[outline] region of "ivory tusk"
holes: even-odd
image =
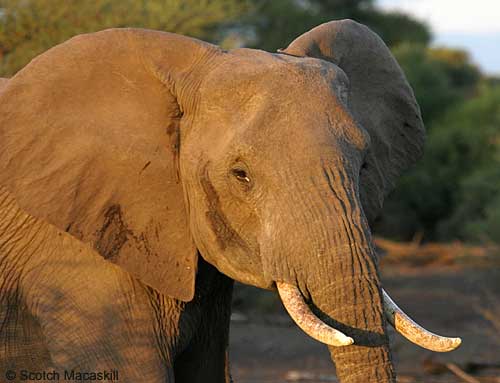
[[[281,299],[287,311],[296,324],[309,336],[323,343],[333,346],[344,346],[353,344],[354,340],[341,332],[327,325],[316,316],[312,312],[304,300],[302,295],[297,287],[283,282],[275,282]]]
[[[400,309],[386,292],[382,288],[384,311],[385,315],[388,321],[395,329],[399,333],[412,342],[424,348],[438,352],[447,352],[456,349],[461,343],[461,338],[450,338],[437,335],[427,330],[416,323]]]

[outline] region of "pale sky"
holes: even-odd
[[[474,0],[470,1],[458,0],[378,0],[377,4],[383,9],[392,10],[399,10],[412,15],[416,18],[425,22],[430,26],[434,36],[434,45],[441,45],[460,48],[469,51],[474,62],[478,64],[485,73],[500,75],[500,0]]]

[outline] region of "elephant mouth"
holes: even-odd
[[[282,282],[276,282],[276,286],[281,300],[287,311],[296,324],[309,336],[323,343],[337,347],[350,345],[354,343],[354,339],[325,323],[312,312],[299,290],[296,286]],[[438,352],[447,352],[456,349],[461,343],[461,339],[457,337],[446,337],[435,334],[427,330],[415,322],[397,306],[385,290],[382,289],[384,313],[387,320],[394,328],[398,332],[410,341],[423,348]]]

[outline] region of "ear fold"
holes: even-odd
[[[401,69],[387,47],[377,35],[366,27],[351,20],[342,20],[325,23],[304,34],[291,43],[284,52],[293,55],[314,57],[329,61],[340,67],[347,75],[350,81],[349,101],[351,112],[355,118],[370,134],[372,144],[366,160],[366,165],[361,174],[361,198],[364,210],[369,220],[373,221],[380,212],[384,198],[393,188],[397,177],[421,156],[425,137],[425,130],[418,105],[412,91]]]
[[[124,29],[107,31],[76,37],[38,57],[8,82],[0,97],[0,162],[5,165],[0,176],[0,181],[16,194],[21,207],[31,214],[43,219],[89,243],[105,258],[115,263],[162,293],[187,301],[193,298],[197,255],[188,227],[187,212],[182,185],[178,172],[179,131],[183,115],[189,115],[193,91],[200,80],[205,62],[220,51],[216,47],[193,39],[166,33],[142,30]]]

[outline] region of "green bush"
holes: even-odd
[[[377,226],[378,233],[401,239],[408,239],[417,232],[423,232],[426,239],[439,240],[461,239],[471,241],[491,241],[500,242],[500,86],[484,86],[476,97],[455,105],[446,112],[444,116],[435,121],[430,128],[424,158],[412,172],[403,178],[395,193],[388,199],[381,222]]]

